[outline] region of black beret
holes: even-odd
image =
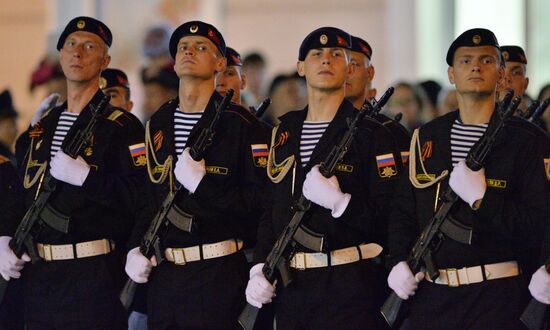
[[[371,60],[372,54],[372,49],[370,45],[364,40],[358,37],[352,36],[351,37],[352,41],[352,45],[351,50],[357,52],[363,53],[369,60]]]
[[[454,54],[457,49],[461,47],[493,46],[499,49],[498,41],[496,37],[493,32],[487,29],[481,28],[474,28],[464,32],[453,41],[447,53],[446,61],[449,66],[453,65]]]
[[[226,54],[227,62],[227,66],[242,66],[242,62],[240,54],[232,48],[230,47],[226,47]]]
[[[100,88],[103,89],[115,87],[123,87],[129,90],[129,84],[127,76],[124,72],[118,69],[108,68],[101,72],[99,84]]]
[[[521,47],[512,45],[509,45],[505,46],[501,46],[500,48],[503,57],[506,62],[517,62],[525,64],[527,64],[527,59],[524,51]]]
[[[351,46],[352,44],[350,35],[344,31],[340,29],[332,27],[323,27],[315,30],[306,36],[301,45],[299,51],[299,61],[304,61],[308,52],[312,49],[323,48],[342,48],[351,50]]]
[[[63,31],[59,38],[57,45],[57,51],[61,50],[67,37],[73,32],[82,31],[91,33],[95,34],[101,38],[109,48],[112,43],[112,34],[109,28],[105,24],[100,21],[90,17],[81,16],[73,19],[69,22]]]
[[[169,45],[170,53],[174,60],[177,52],[177,46],[179,42],[182,37],[190,35],[201,36],[206,38],[213,42],[223,56],[225,57],[226,53],[226,48],[225,43],[223,37],[219,31],[212,25],[201,21],[193,21],[182,24],[178,27],[172,34]]]
[[[0,117],[1,119],[6,118],[12,118],[17,117],[17,113],[13,105],[12,100],[11,94],[8,90],[4,90],[0,95]]]

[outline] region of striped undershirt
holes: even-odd
[[[467,125],[462,123],[459,119],[456,119],[452,126],[451,133],[451,153],[453,166],[457,165],[459,161],[466,159],[467,154],[472,146],[482,137],[488,126],[488,124]]]
[[[176,154],[179,155],[182,153],[185,148],[188,138],[192,129],[202,116],[203,112],[195,113],[185,113],[181,111],[178,107],[175,112],[174,121],[174,128],[175,144]]]
[[[53,139],[50,151],[51,157],[53,158],[56,152],[60,149],[66,135],[71,127],[78,117],[79,113],[72,113],[65,111],[60,115],[56,129],[54,133]]]
[[[330,123],[329,121],[317,122],[319,121],[304,121],[302,129],[302,132],[300,144],[300,151],[301,163],[304,168],[309,161],[316,145]]]

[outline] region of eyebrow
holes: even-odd
[[[177,46],[184,45],[192,43],[197,44],[203,45],[201,44],[206,44],[208,43],[202,40],[192,41],[187,40],[189,41],[181,41],[177,44],[179,45]]]

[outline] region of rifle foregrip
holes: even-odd
[[[392,328],[396,321],[403,301],[396,293],[392,291],[390,295],[386,300],[383,305],[380,311],[387,323]]]
[[[239,316],[238,321],[238,322],[244,330],[252,330],[256,321],[260,309],[247,303],[247,304]]]
[[[121,292],[119,298],[123,306],[126,310],[128,310],[132,304],[138,284],[129,278]]]

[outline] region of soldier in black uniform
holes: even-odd
[[[372,83],[375,73],[375,69],[371,61],[372,53],[372,48],[366,41],[358,37],[352,36],[351,64],[355,66],[355,72],[346,82],[346,98],[353,103],[355,108],[360,109],[366,99],[373,99],[376,95],[376,89],[372,88]],[[410,140],[410,135],[406,128],[396,121],[379,112],[375,119],[390,130],[400,152],[403,163],[406,163],[408,159]]]
[[[520,46],[510,45],[500,47],[503,58],[505,62],[505,77],[499,96],[503,98],[507,89],[512,89],[514,92],[514,96],[524,96],[527,90],[529,79],[527,76],[527,58],[523,49]],[[519,108],[518,115],[521,111],[525,111],[528,105],[528,100],[524,98]]]
[[[374,233],[379,221],[385,221],[382,216],[401,170],[391,135],[378,122],[366,120],[360,125],[348,152],[336,169],[335,175],[326,180],[319,172],[319,166],[347,128],[346,120],[357,113],[352,104],[345,99],[345,82],[354,69],[350,62],[351,39],[349,34],[337,28],[325,27],[311,32],[303,41],[299,52],[298,73],[306,78],[309,104],[305,109],[288,113],[280,117],[281,123],[273,133],[268,174],[273,182],[266,189],[269,194],[267,207],[259,227],[255,258],[256,264],[251,270],[246,293],[248,302],[256,307],[271,302],[275,288],[264,278],[261,268],[276,239],[290,220],[294,203],[301,193],[313,203],[303,221],[312,230],[324,235],[327,250],[316,254],[300,245],[290,263],[293,282],[277,294],[276,309],[277,327],[283,329],[312,328],[332,329],[336,328],[361,329],[377,326],[378,311],[374,301],[373,264],[370,259],[380,254],[382,247],[374,243],[379,237]]]
[[[8,158],[11,162],[12,166],[16,166],[16,160],[12,150],[12,145],[14,142],[17,135],[17,127],[16,123],[17,113],[13,105],[10,91],[5,89],[0,95],[0,155]]]
[[[133,103],[131,100],[131,94],[129,82],[126,74],[121,70],[112,68],[108,68],[101,72],[100,87],[103,93],[111,97],[110,101],[111,105],[125,110],[131,112],[133,108]]]
[[[224,97],[229,89],[233,89],[234,93],[232,100],[235,104],[241,105],[241,91],[246,88],[246,75],[242,71],[242,62],[240,54],[237,51],[230,47],[226,47],[226,53],[227,65],[225,71],[221,72],[216,75],[216,91]]]
[[[462,329],[467,328],[521,328],[519,317],[527,301],[525,276],[522,272],[522,263],[529,257],[526,252],[539,244],[543,222],[549,214],[550,194],[544,169],[544,159],[548,154],[548,141],[539,130],[522,120],[513,118],[507,123],[488,156],[484,168],[479,171],[471,171],[465,164],[464,160],[471,146],[483,135],[488,125],[498,118],[495,109],[497,83],[504,79],[504,70],[500,64],[500,53],[497,40],[491,31],[484,29],[472,29],[462,33],[451,45],[446,56],[449,80],[456,86],[459,109],[434,120],[415,131],[411,144],[420,148],[411,152],[408,170],[402,178],[394,199],[389,231],[390,263],[393,267],[388,278],[389,286],[403,299],[410,299],[407,323],[412,328]],[[438,207],[438,197],[449,185],[460,198],[450,213],[457,221],[472,228],[472,243],[467,245],[446,237],[434,257],[440,276],[434,281],[428,278],[419,284],[426,275],[421,272],[413,275],[405,261],[411,247]],[[422,162],[426,170],[421,170]]]
[[[107,25],[90,17],[77,17],[70,21],[59,38],[57,46],[68,87],[68,97],[66,102],[46,113],[38,123],[29,131],[30,147],[21,161],[27,206],[31,204],[40,188],[41,178],[47,170],[58,180],[57,187],[49,202],[52,208],[71,218],[66,235],[46,225],[35,238],[38,252],[42,260],[34,265],[26,265],[23,274],[25,297],[25,322],[28,329],[117,329],[126,327],[125,315],[118,298],[122,276],[122,268],[116,254],[111,252],[127,237],[131,226],[129,219],[136,204],[138,187],[144,181],[145,167],[143,128],[137,119],[130,114],[107,105],[105,116],[101,117],[86,149],[74,160],[61,149],[71,141],[77,132],[85,127],[92,115],[91,106],[97,106],[105,96],[99,89],[100,72],[109,64],[108,48],[113,40]],[[7,244],[2,244],[3,253],[10,255],[0,262],[14,265],[8,275],[19,278],[21,268],[28,259],[26,254],[19,260],[10,250],[6,252]],[[0,234],[5,237],[12,236],[21,216],[3,214],[5,226]]]
[[[148,282],[148,323],[151,328],[162,329],[173,327],[211,329],[236,327],[238,315],[244,304],[244,290],[247,278],[247,265],[242,249],[242,239],[250,221],[258,221],[264,181],[260,174],[266,172],[268,140],[256,136],[256,120],[247,110],[233,103],[222,113],[212,144],[201,161],[194,161],[189,154],[189,150],[202,130],[209,125],[216,109],[222,98],[215,90],[215,74],[226,70],[225,44],[222,36],[214,26],[200,21],[191,21],[183,24],[174,31],[170,43],[170,51],[176,62],[175,68],[180,80],[179,97],[168,102],[158,110],[147,125],[146,132],[148,167],[151,180],[147,182],[149,196],[136,226],[127,259],[126,272],[137,283]],[[189,233],[171,224],[161,233],[162,247],[166,260],[151,271],[157,260],[147,260],[139,251],[138,245],[160,205],[175,183],[182,186],[175,199],[175,205],[193,218],[194,226]]]

